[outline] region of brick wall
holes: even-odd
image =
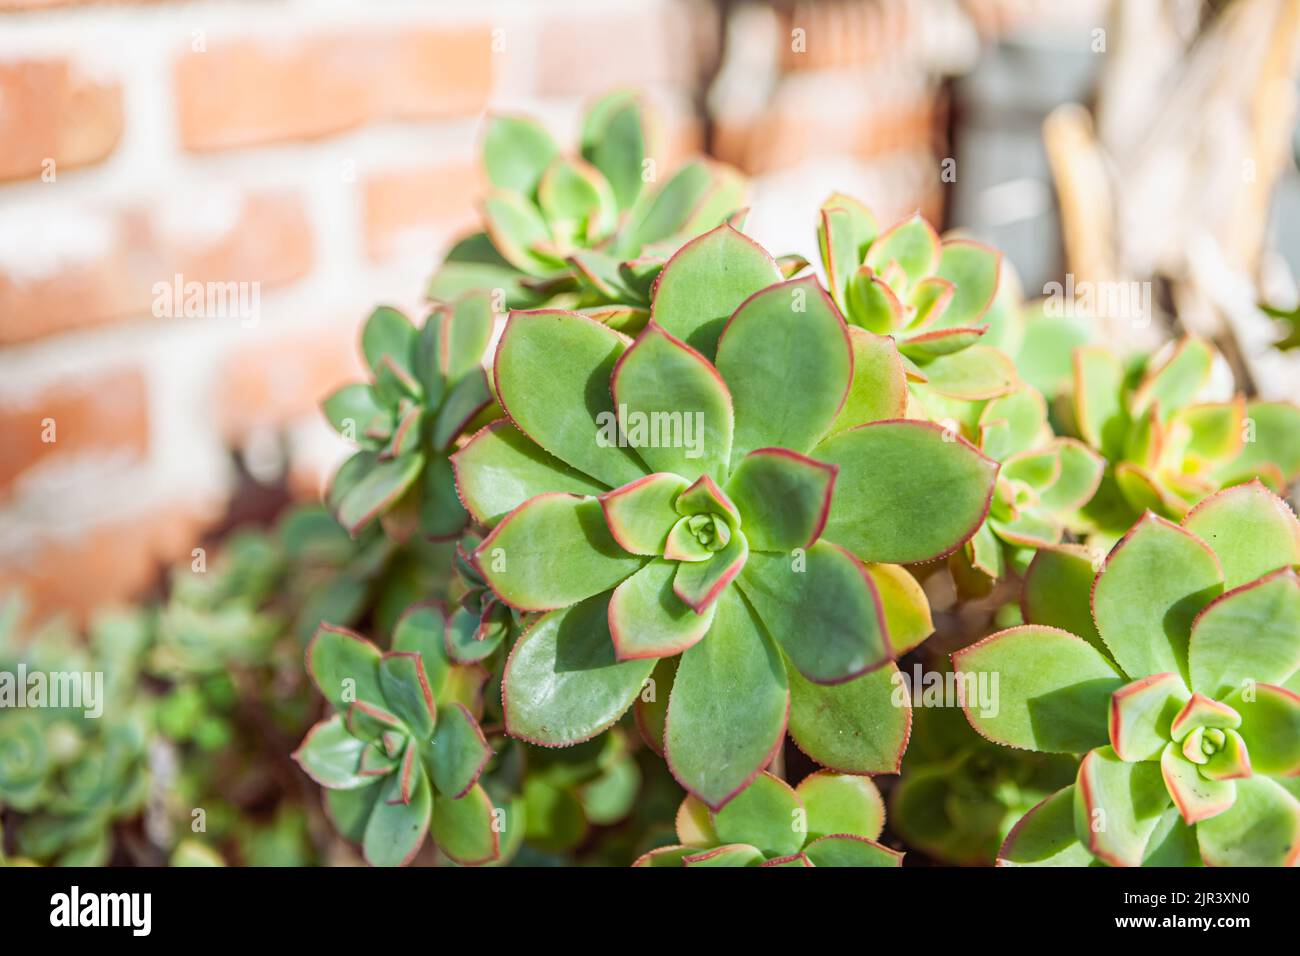
[[[698,40],[709,33],[708,5],[690,0],[569,0],[563,6],[510,0],[482,4],[429,3],[424,0],[140,0],[124,3],[0,0],[0,582],[29,588],[40,610],[84,611],[102,602],[132,596],[155,584],[161,564],[187,555],[225,512],[236,474],[232,453],[242,453],[256,476],[311,494],[343,451],[318,419],[317,401],[336,384],[357,373],[355,346],[359,321],[380,301],[419,312],[423,283],[451,239],[473,221],[479,181],[475,150],[482,114],[493,106],[534,112],[571,140],[585,100],[615,84],[642,88],[661,121],[665,149],[676,154],[700,140],[692,114]],[[187,309],[188,283],[202,283],[203,302]]]

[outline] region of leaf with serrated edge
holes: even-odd
[[[1300,564],[1300,522],[1285,501],[1272,493],[1259,480],[1222,490],[1204,499],[1189,512],[1183,522],[1183,527],[1203,540],[1212,548],[1223,566],[1226,589],[1232,589],[1284,567]]]
[[[600,501],[607,525],[615,541],[627,552],[643,555],[662,555],[670,532],[680,517],[674,506],[677,499],[688,486],[687,480],[674,474],[660,472],[642,478],[602,495]]]
[[[676,563],[661,559],[655,559],[616,587],[609,606],[609,625],[618,660],[665,657],[685,651],[705,636],[713,620],[716,603],[711,604],[700,614],[681,601],[674,592],[674,579],[678,567]]]
[[[835,773],[823,770],[806,776],[795,790],[807,809],[807,836],[810,841],[833,834],[849,834],[874,840],[878,838],[884,826],[885,808],[879,791],[869,777]]]
[[[1165,673],[1141,678],[1117,690],[1111,698],[1108,727],[1110,743],[1120,759],[1130,762],[1157,759],[1169,741],[1171,724],[1191,695],[1178,675]]]
[[[829,514],[836,468],[784,449],[766,448],[756,450],[744,458],[728,481],[725,491],[744,518],[744,529],[751,549],[759,551],[788,552],[796,548],[809,548],[820,535]]]
[[[1120,760],[1109,746],[1092,750],[1084,758],[1080,766],[1074,793],[1074,827],[1094,856],[1113,866],[1137,866],[1141,864],[1146,844],[1170,801],[1158,764],[1154,762],[1127,763]]]
[[[1295,866],[1300,860],[1300,801],[1275,780],[1258,775],[1235,782],[1237,797],[1230,809],[1197,825],[1197,837],[1204,863],[1214,866]]]
[[[840,685],[819,685],[805,679],[793,667],[787,670],[791,691],[790,736],[802,752],[827,768],[847,773],[897,773],[910,734],[912,714],[910,696],[898,668],[892,663]]]
[[[1189,665],[1192,688],[1217,698],[1246,681],[1280,684],[1300,667],[1300,580],[1295,571],[1287,567],[1221,595],[1202,609],[1193,622],[1189,650]]]
[[[744,842],[756,847],[768,858],[789,856],[798,852],[804,844],[804,831],[799,828],[800,812],[804,810],[803,802],[785,781],[768,773],[761,773],[742,791],[712,816],[712,825],[719,841],[725,844]]]

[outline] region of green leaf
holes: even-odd
[[[1209,380],[1214,356],[1213,350],[1206,342],[1190,335],[1180,341],[1166,360],[1158,367],[1148,372],[1132,398],[1132,413],[1138,416],[1151,407],[1158,407],[1163,420],[1167,421],[1174,411],[1184,406],[1193,400]]]
[[[1224,812],[1234,803],[1236,796],[1235,782],[1231,780],[1212,780],[1203,775],[1197,765],[1185,757],[1176,743],[1168,741],[1163,748],[1160,759],[1161,774],[1168,792],[1185,823],[1193,825]]]
[[[713,479],[707,475],[703,475],[689,486],[676,500],[675,508],[680,515],[689,516],[700,514],[713,514],[725,517],[729,524],[740,524],[741,517],[734,504]]]
[[[667,712],[671,691],[679,661],[679,657],[668,657],[656,661],[655,668],[642,691],[637,696],[634,709],[635,722],[645,744],[658,756],[663,757],[664,735]]]
[[[572,312],[512,313],[496,352],[495,376],[499,398],[514,424],[551,454],[610,487],[618,487],[646,474],[634,452],[617,446],[616,416],[609,389],[610,374],[625,349],[624,337],[591,319]]]
[[[419,530],[433,540],[445,540],[458,536],[468,523],[469,517],[457,493],[454,470],[450,461],[444,455],[436,455],[428,460],[419,489]]]
[[[1052,627],[1026,625],[1001,631],[952,655],[961,704],[972,726],[987,739],[1005,746],[1044,752],[1078,753],[1108,742],[1107,717],[1109,697],[1125,683],[1123,678],[1100,653],[1076,636]]]
[[[581,149],[583,157],[600,171],[610,183],[620,209],[631,208],[642,190],[642,167],[647,151],[640,106],[634,95],[623,91],[617,91],[601,97],[585,115],[581,136]]]
[[[1204,607],[1192,624],[1189,651],[1189,668],[1192,688],[1217,699],[1245,682],[1281,683],[1300,667],[1300,577],[1288,567],[1225,593]]]
[[[807,838],[813,840],[836,834],[847,834],[875,840],[879,837],[884,825],[885,809],[880,793],[869,777],[818,771],[804,778],[795,791],[807,809]]]
[[[424,772],[416,766],[408,803],[401,802],[402,783],[400,774],[394,774],[379,785],[382,789],[365,826],[362,844],[365,860],[373,866],[404,866],[412,860],[423,843],[429,827],[432,804],[431,788]]]
[[[1038,444],[1046,426],[1047,410],[1043,397],[1033,388],[1022,386],[1009,394],[987,402],[980,414],[979,422],[981,451],[996,460],[1002,461],[1018,453],[1026,451]]]
[[[432,835],[440,850],[455,862],[469,866],[492,862],[498,858],[500,849],[500,833],[496,827],[495,809],[490,797],[480,785],[474,785],[464,796],[457,799],[441,795],[434,796]]]
[[[674,593],[674,579],[679,566],[674,562],[656,558],[624,581],[614,590],[609,609],[609,624],[617,658],[622,661],[645,658],[661,658],[685,651],[705,635],[713,621],[716,604],[711,604],[698,614]]]
[[[766,448],[754,451],[742,459],[724,490],[743,517],[745,533],[750,547],[757,551],[787,552],[797,548],[808,548],[818,539],[828,517],[836,472],[835,468],[782,448]]]
[[[449,448],[478,414],[492,402],[492,395],[487,382],[486,372],[480,368],[475,368],[458,381],[449,392],[435,419],[431,440],[434,448],[441,449]]]
[[[1153,762],[1126,763],[1118,758],[1109,746],[1090,751],[1082,761],[1074,790],[1074,811],[1075,829],[1095,857],[1112,866],[1137,866],[1141,864],[1147,843],[1170,802],[1158,765]]]
[[[1222,593],[1222,573],[1216,556],[1202,541],[1177,526],[1147,512],[1112,550],[1094,584],[1092,604],[1098,630],[1118,665],[1132,678],[1167,672],[1187,678],[1187,649],[1193,617],[1212,599]]]
[[[389,356],[398,368],[409,372],[417,336],[416,328],[403,313],[391,307],[381,306],[373,311],[363,327],[361,339],[362,351],[367,364],[374,373],[378,374],[384,356]]]
[[[783,737],[789,706],[789,691],[780,655],[749,608],[734,590],[728,590],[720,597],[713,625],[706,637],[682,655],[672,691],[667,718],[666,749],[669,768],[682,786],[716,811],[734,797],[770,762]]]
[[[488,178],[492,185],[528,196],[534,193],[543,173],[559,152],[559,147],[541,125],[525,117],[495,115],[489,117],[483,143],[483,156]]]
[[[1092,617],[1091,592],[1095,571],[1091,553],[1082,545],[1063,544],[1037,549],[1024,577],[1021,601],[1022,614],[1027,623],[1046,625],[1059,628],[1082,638],[1108,657],[1110,653],[1097,631]]]
[[[501,420],[479,431],[471,441],[451,456],[458,490],[464,505],[477,522],[490,526],[528,499],[544,493],[565,492],[580,495],[599,495],[606,487],[546,452],[507,421]]]
[[[372,389],[368,384],[354,383],[340,387],[322,402],[322,409],[331,426],[346,437],[356,440],[362,435],[367,424],[377,416],[386,413],[376,400]]]
[[[373,785],[355,790],[326,790],[325,801],[329,817],[334,826],[345,839],[359,844],[363,839],[366,825],[384,787],[377,782]]]
[[[502,520],[475,551],[475,562],[498,597],[519,610],[541,611],[564,607],[614,586],[642,566],[644,558],[622,551],[608,530],[600,502],[594,498],[550,492],[530,499]]]
[[[546,222],[531,201],[516,193],[495,188],[481,200],[481,218],[494,246],[511,265],[534,276],[546,276],[562,266],[562,259],[538,252],[550,244],[552,236]]]
[[[888,564],[867,564],[866,569],[874,583],[885,615],[886,631],[894,657],[899,657],[921,644],[934,630],[928,599],[921,585],[904,567]]]
[[[608,624],[609,595],[601,594],[571,607],[542,616],[518,641],[507,663],[503,679],[506,724],[510,735],[543,746],[567,746],[587,740],[609,727],[627,710],[654,668],[654,659],[617,662]]]
[[[440,605],[431,602],[412,605],[404,611],[394,627],[392,647],[394,651],[418,654],[421,660],[422,669],[431,692],[436,700],[442,695],[446,686],[450,670],[450,662],[447,656],[445,640],[446,619],[444,610]]]
[[[1190,693],[1177,675],[1166,673],[1141,678],[1116,691],[1112,698],[1109,720],[1109,736],[1113,748],[1120,759],[1130,762],[1158,759],[1170,739],[1170,729],[1174,719],[1190,698]]]
[[[1068,391],[1073,376],[1072,355],[1074,350],[1088,343],[1092,335],[1092,325],[1087,318],[1073,316],[1035,315],[1029,314],[1024,322],[1023,336],[1015,362],[1021,379],[1046,396],[1054,397]]]
[[[587,820],[594,825],[612,825],[625,818],[632,810],[640,789],[642,775],[636,760],[625,756],[616,760],[595,778],[580,786],[579,795]]]
[[[381,689],[388,705],[418,739],[426,740],[433,731],[436,714],[433,695],[418,652],[394,651],[383,655],[379,669]]]
[[[1253,402],[1248,405],[1246,423],[1248,427],[1245,443],[1240,454],[1224,471],[1235,476],[1249,477],[1270,466],[1280,470],[1282,482],[1289,485],[1300,476],[1300,408],[1289,402]]]
[[[1204,499],[1187,514],[1182,526],[1207,543],[1219,558],[1224,572],[1224,588],[1232,589],[1284,567],[1300,564],[1300,523],[1286,502],[1256,481],[1222,490]]]
[[[1197,825],[1197,837],[1203,860],[1211,866],[1294,866],[1300,858],[1300,802],[1276,781],[1257,775],[1236,781],[1237,797],[1230,809]]]
[[[686,867],[754,867],[762,865],[764,859],[762,853],[755,847],[743,844],[731,844],[681,858]]]
[[[384,699],[380,685],[379,670],[381,654],[377,647],[354,632],[328,624],[322,624],[308,646],[306,653],[307,668],[317,688],[339,713],[345,713],[353,701],[360,700],[381,704]]]
[[[664,846],[648,851],[631,864],[636,868],[678,868],[684,866],[685,858],[699,855],[698,848],[679,846]]]
[[[723,481],[732,447],[733,420],[731,395],[720,374],[701,354],[652,322],[619,360],[609,383],[620,413],[627,442],[652,470],[678,474],[691,482],[704,473]]]
[[[858,268],[878,230],[875,218],[867,208],[856,200],[841,194],[833,194],[821,207],[818,228],[819,249],[831,292],[842,311],[848,311],[845,294],[850,279]]]
[[[491,295],[484,290],[462,296],[454,302],[439,327],[437,366],[448,382],[455,384],[466,374],[482,366],[494,328],[496,317],[492,307]]]
[[[1111,461],[1120,460],[1127,427],[1127,417],[1123,403],[1124,369],[1118,358],[1104,348],[1091,346],[1075,349],[1073,386],[1074,416],[1081,437]]]
[[[1272,776],[1293,776],[1300,771],[1300,695],[1285,688],[1266,684],[1256,684],[1237,690],[1224,701],[1240,714],[1241,724],[1238,730],[1247,746],[1253,773]]]
[[[456,663],[465,664],[486,660],[499,647],[509,628],[508,623],[497,617],[497,613],[509,614],[502,604],[492,599],[484,599],[481,616],[460,607],[454,611],[448,624],[445,639],[448,657]]]
[[[616,224],[618,207],[610,185],[598,171],[587,163],[561,158],[554,159],[543,175],[538,187],[538,203],[556,241],[564,246],[579,245],[608,235]]]
[[[815,867],[898,867],[902,865],[903,854],[868,839],[851,835],[833,835],[819,838],[808,844],[803,852]]]
[[[904,417],[908,396],[906,378],[902,359],[892,337],[874,333],[856,326],[848,326],[853,355],[853,377],[844,404],[831,427],[831,433],[836,433],[852,427],[870,422]]]
[[[729,317],[751,295],[781,280],[780,271],[771,256],[757,244],[728,225],[723,225],[687,243],[667,262],[656,285],[652,308],[652,320],[676,338],[685,342],[712,361],[718,339]]]
[[[804,835],[803,803],[786,781],[767,773],[760,773],[753,782],[713,815],[712,823],[718,838],[724,844],[745,842],[756,847],[768,858],[797,854],[804,844]]]
[[[337,713],[331,717],[314,725],[309,731],[292,757],[312,779],[322,786],[332,789],[353,789],[369,785],[373,779],[358,773],[362,751],[367,743],[351,735],[344,725],[343,718]]]
[[[892,226],[876,237],[868,250],[865,263],[879,273],[892,261],[897,262],[905,274],[909,284],[914,284],[923,278],[934,274],[940,262],[940,243],[931,226],[917,213]]]
[[[991,399],[1010,394],[1018,384],[1015,368],[1007,354],[990,346],[974,345],[953,353],[937,357],[925,363],[923,369],[927,379],[924,387],[942,396],[961,401],[976,401]]]
[[[675,507],[676,500],[689,485],[686,480],[674,474],[657,473],[639,479],[601,496],[600,501],[607,525],[615,541],[628,553],[644,555],[662,555],[670,532],[681,517]]]
[[[718,343],[717,366],[731,391],[735,412],[735,428],[731,457],[733,466],[752,450],[774,445],[803,453],[825,434],[840,411],[852,378],[852,349],[843,320],[813,276],[774,285],[748,298],[728,323]]]
[[[992,303],[998,291],[1002,257],[1001,253],[977,242],[965,239],[949,239],[942,243],[937,272],[938,276],[952,283],[955,288],[954,296],[936,323],[935,328],[954,328],[974,325],[982,319]]]
[[[419,476],[425,461],[423,455],[416,453],[374,463],[366,472],[342,497],[337,503],[337,519],[354,537],[376,517],[394,505],[412,486]]]
[[[848,773],[897,773],[908,738],[911,722],[910,698],[896,666],[889,664],[851,681],[837,685],[819,685],[806,680],[794,669],[787,669],[791,689],[790,734],[801,751],[815,761],[833,770]]]
[[[1104,473],[1105,461],[1095,452],[1079,441],[1068,438],[1059,438],[1054,440],[1051,447],[1059,455],[1060,468],[1055,481],[1039,492],[1041,507],[1055,514],[1072,512],[1082,507],[1092,498],[1100,484]]]
[[[703,613],[727,588],[745,566],[749,553],[745,534],[734,530],[728,543],[708,560],[696,562],[680,562],[674,575],[673,590],[677,597],[697,613]]]
[[[1011,866],[1088,866],[1094,863],[1091,853],[1077,838],[1074,825],[1074,796],[1075,788],[1073,784],[1044,799],[1025,814],[1009,833],[998,854],[998,865]]]
[[[809,549],[801,561],[782,554],[752,553],[737,583],[767,630],[776,639],[791,662],[807,679],[824,684],[843,683],[885,663],[893,657],[883,610],[874,582],[861,562],[850,553],[831,542],[819,541]]]
[[[933,560],[950,553],[970,537],[985,519],[998,466],[960,438],[954,438],[937,425],[918,421],[876,422],[827,438],[810,453],[813,458],[839,467],[830,515],[823,536],[849,548],[865,561],[907,563]]]

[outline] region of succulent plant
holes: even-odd
[[[651,321],[634,342],[588,316],[556,310],[512,313],[495,354],[495,387],[509,419],[487,426],[453,456],[461,498],[475,520],[492,529],[473,554],[473,563],[499,600],[521,612],[540,615],[516,642],[502,677],[506,728],[515,737],[546,746],[572,746],[610,727],[637,699],[652,747],[663,748],[676,779],[716,810],[744,788],[772,758],[788,727],[799,746],[821,764],[855,772],[894,772],[905,744],[909,713],[890,704],[890,662],[930,634],[929,605],[914,578],[898,564],[938,559],[958,546],[983,522],[997,464],[931,423],[902,419],[906,388],[892,340],[852,338],[834,304],[811,277],[784,282],[774,259],[727,224],[688,243],[670,260],[656,284]]]
[[[499,859],[506,815],[499,812],[479,780],[492,755],[477,719],[485,675],[479,667],[452,664],[446,651],[447,620],[437,606],[415,606],[404,615],[395,631],[392,650],[386,653],[353,632],[323,624],[307,651],[307,666],[314,682],[333,708],[334,715],[318,723],[309,732],[294,756],[306,773],[329,791],[327,799],[332,819],[345,838],[361,843],[366,860],[380,867],[410,863],[430,832],[440,851],[458,864],[483,864]]]
[[[881,232],[870,209],[850,197],[835,193],[821,207],[818,237],[822,262],[832,296],[852,329],[894,338],[917,402],[935,420],[947,416],[950,404],[986,400],[1011,393],[1018,379],[1009,355],[996,346],[1010,343],[1017,297],[1005,275],[1001,254],[966,238],[940,238],[918,213]]]
[[[958,710],[946,707],[917,706],[914,711],[912,734],[902,765],[901,777],[889,796],[891,829],[908,845],[939,861],[961,865],[991,865],[1012,826],[1040,801],[1073,781],[1078,761],[1069,755],[1031,753],[998,746],[977,735]]]
[[[491,187],[481,204],[484,232],[468,237],[451,250],[429,288],[430,298],[450,301],[469,289],[501,289],[510,307],[534,307],[563,298],[566,307],[647,304],[649,287],[667,255],[688,239],[718,225],[744,204],[746,180],[732,168],[705,161],[687,163],[656,189],[647,186],[656,180],[654,161],[649,158],[647,123],[635,94],[614,91],[595,102],[583,118],[579,156],[567,156],[541,124],[524,117],[497,115],[489,117],[483,143],[483,164]],[[628,318],[623,309],[601,311],[616,324]]]
[[[1075,432],[1108,460],[1107,476],[1085,516],[1102,541],[1111,540],[1145,510],[1179,522],[1196,503],[1217,489],[1257,478],[1280,494],[1300,475],[1300,409],[1291,403],[1246,401],[1240,395],[1228,401],[1205,401],[1217,355],[1205,341],[1189,336],[1168,348],[1165,356],[1140,356],[1128,367],[1108,349],[1091,345],[1076,349],[1073,356],[1073,385],[1069,413]]]
[[[436,306],[418,331],[404,314],[388,306],[375,309],[362,329],[361,348],[374,380],[342,386],[325,400],[322,408],[331,425],[361,448],[335,473],[325,500],[341,525],[354,537],[378,517],[391,537],[403,542],[417,532],[432,539],[456,538],[466,526],[466,515],[456,495],[448,454],[467,427],[495,417],[492,394],[481,360],[492,335],[495,318],[488,293],[469,292],[452,303]]]
[[[714,812],[691,795],[684,798],[676,817],[678,844],[654,849],[636,860],[634,867],[745,867],[760,866],[901,867],[903,854],[876,842],[884,826],[885,810],[881,796],[869,777],[822,771],[809,775],[795,788],[771,773],[762,773],[724,807]]]
[[[1148,512],[1126,533],[1093,579],[1088,557],[1075,548],[1041,549],[1030,566],[1024,592],[1025,625],[1000,632],[952,655],[961,680],[997,673],[1001,689],[997,708],[965,710],[973,727],[994,743],[1044,752],[1084,753],[1075,782],[1043,801],[1018,823],[1000,852],[1003,863],[1073,865],[1095,860],[1112,865],[1282,865],[1300,861],[1300,810],[1295,776],[1300,769],[1300,577],[1300,524],[1284,502],[1255,481],[1215,493],[1188,512],[1180,526]]]

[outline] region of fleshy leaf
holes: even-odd
[[[907,381],[902,358],[892,337],[878,334],[851,324],[848,328],[853,355],[853,377],[843,406],[831,427],[832,434],[870,422],[904,417],[907,405]]]
[[[440,850],[454,861],[462,865],[480,865],[497,859],[500,851],[500,834],[495,825],[494,807],[491,799],[481,785],[474,785],[464,796],[457,799],[441,795],[434,796],[432,834]]]
[[[317,688],[339,713],[345,713],[352,702],[358,700],[380,703],[384,700],[380,686],[379,669],[381,654],[377,647],[354,632],[328,624],[321,624],[306,651],[307,669]]]
[[[475,367],[465,374],[451,389],[439,410],[433,426],[431,441],[434,448],[443,449],[450,447],[466,428],[493,400],[485,370]]]
[[[512,606],[522,610],[545,610],[564,607],[612,587],[638,569],[646,559],[623,551],[609,532],[599,500],[558,493],[540,495],[527,501],[498,524],[475,552],[475,563],[498,596]]]
[[[634,709],[635,722],[644,742],[659,757],[663,756],[664,731],[670,695],[680,657],[669,657],[657,660],[654,670],[636,699]]]
[[[805,842],[800,815],[804,808],[802,801],[785,781],[767,773],[760,773],[753,782],[713,815],[712,824],[719,841],[725,844],[744,841],[756,847],[768,858],[789,856],[799,852]]]
[[[1235,728],[1240,725],[1241,718],[1230,706],[1199,693],[1194,693],[1175,716],[1170,727],[1170,735],[1174,741],[1182,741],[1189,733],[1199,728]]]
[[[999,866],[1087,866],[1094,863],[1092,855],[1076,836],[1074,824],[1074,785],[1070,785],[1046,798],[1029,810],[1010,831],[999,852],[997,862]]]
[[[512,736],[543,746],[567,746],[586,740],[607,728],[627,710],[655,666],[654,659],[617,662],[608,625],[609,595],[603,594],[541,617],[517,642],[508,660],[503,678],[503,694],[507,729]]]
[[[331,789],[354,789],[372,784],[374,779],[359,772],[362,752],[366,746],[366,742],[353,736],[346,728],[341,715],[336,714],[311,728],[292,757],[312,779],[322,786]]]
[[[1041,507],[1055,513],[1066,513],[1079,509],[1091,499],[1099,486],[1104,474],[1105,461],[1095,452],[1082,443],[1070,438],[1058,438],[1053,443],[1053,448],[1059,456],[1060,466],[1055,481],[1039,493]]]
[[[952,283],[955,288],[954,296],[937,323],[941,327],[957,327],[974,325],[984,317],[998,292],[1002,257],[1001,253],[979,243],[965,239],[946,239],[941,246],[940,257],[936,274]]]
[[[890,262],[898,262],[910,284],[934,273],[940,262],[940,243],[931,226],[917,213],[887,229],[876,237],[867,252],[865,263],[877,271],[883,271]]]
[[[976,401],[996,398],[1012,393],[1018,384],[1014,365],[1006,354],[990,346],[974,345],[953,353],[938,357],[925,363],[922,367],[926,376],[926,388],[944,397],[961,401]]]
[[[716,811],[734,797],[770,762],[785,733],[790,694],[781,657],[755,616],[734,589],[722,593],[712,627],[706,637],[682,655],[670,698],[665,738],[667,760],[673,775],[683,787]]]
[[[1236,799],[1230,809],[1199,824],[1196,829],[1203,860],[1211,866],[1295,866],[1300,859],[1300,801],[1274,780],[1261,776],[1235,781]]]
[[[1095,856],[1113,866],[1137,866],[1141,864],[1147,843],[1170,801],[1158,764],[1150,762],[1127,763],[1119,759],[1110,747],[1091,750],[1082,761],[1075,787],[1074,802],[1075,829]]]
[[[726,485],[725,492],[744,518],[744,529],[750,548],[757,551],[788,552],[796,548],[808,548],[817,540],[828,518],[836,472],[834,467],[781,448],[764,448],[750,453],[740,463]]]
[[[1157,759],[1169,741],[1171,724],[1191,695],[1178,675],[1164,673],[1141,678],[1116,691],[1111,700],[1109,715],[1109,737],[1112,747],[1120,759],[1130,762]]]
[[[731,844],[683,857],[683,864],[688,867],[754,867],[761,866],[764,860],[762,853],[755,847],[744,844]]]
[[[1034,446],[1043,433],[1047,418],[1047,409],[1042,395],[1034,388],[1022,387],[1007,395],[989,401],[980,413],[980,447],[985,454],[1000,461]]]
[[[1093,588],[1092,606],[1099,633],[1122,670],[1132,678],[1167,672],[1186,677],[1191,624],[1198,611],[1222,592],[1222,573],[1216,556],[1202,541],[1182,529],[1148,512],[1110,552]]]
[[[691,847],[706,848],[716,846],[721,842],[713,826],[712,815],[707,806],[695,797],[688,794],[679,806],[674,820],[677,837],[682,844]]]
[[[737,583],[770,634],[774,636],[791,662],[807,679],[824,684],[843,683],[885,663],[893,657],[883,610],[873,580],[858,558],[831,542],[818,541],[799,560],[784,554],[752,553]]]
[[[707,560],[695,562],[680,562],[674,575],[673,590],[677,597],[697,613],[701,613],[720,597],[745,566],[749,555],[747,542],[743,533],[735,531],[726,545]]]
[[[454,703],[440,709],[437,729],[430,745],[430,767],[434,785],[439,794],[455,798],[463,797],[475,783],[493,753],[477,723],[464,704]]]
[[[653,320],[665,330],[711,360],[715,354],[719,335],[730,316],[752,294],[782,279],[779,269],[769,254],[753,241],[728,225],[723,225],[687,243],[669,260],[656,283],[652,309]]]
[[[869,777],[818,771],[804,778],[795,791],[807,810],[807,836],[810,841],[833,834],[849,834],[874,840],[878,838],[883,828],[885,815],[884,803],[878,790]]]
[[[837,685],[819,685],[805,679],[793,668],[787,669],[791,691],[790,734],[801,751],[827,768],[846,773],[897,773],[911,728],[910,697],[896,665],[889,664],[851,681]]]
[[[423,671],[431,692],[436,700],[441,700],[448,681],[451,668],[446,650],[445,631],[447,625],[445,611],[438,603],[430,602],[410,606],[401,616],[394,627],[392,647],[394,651],[417,653],[420,657]]]
[[[1097,651],[1080,638],[1058,629],[1039,625],[1025,625],[1002,631],[953,654],[952,659],[957,675],[958,695],[970,724],[985,738],[1005,746],[1045,752],[1078,753],[1108,742],[1107,715],[1109,696],[1124,684],[1123,676]],[[970,700],[970,692],[976,691],[976,700]]]
[[[382,789],[365,826],[362,844],[365,860],[373,866],[404,866],[412,860],[423,843],[429,827],[432,804],[431,788],[424,772],[416,767],[408,801],[402,801],[402,782],[400,774],[394,774],[379,785]]]
[[[340,387],[322,402],[322,409],[328,421],[339,432],[354,439],[361,435],[367,424],[378,415],[384,414],[385,410],[377,403],[372,388],[368,385],[361,383],[353,383]]]
[[[1285,688],[1267,684],[1255,684],[1237,690],[1223,701],[1240,715],[1241,721],[1238,731],[1247,746],[1251,765],[1255,773],[1273,776],[1293,776],[1300,772],[1300,695]]]
[[[581,495],[598,495],[606,489],[604,485],[590,478],[546,452],[504,419],[479,430],[473,439],[451,457],[455,472],[457,489],[465,506],[476,521],[489,526],[531,497],[550,492],[566,492]]]
[[[1187,514],[1182,526],[1205,541],[1215,552],[1223,566],[1226,589],[1233,589],[1279,569],[1300,563],[1300,522],[1287,504],[1257,480],[1220,491],[1204,499]]]
[[[623,91],[616,91],[601,98],[589,109],[584,119],[581,140],[582,156],[599,170],[609,182],[620,209],[626,209],[632,206],[642,189],[643,162],[647,151],[640,107],[634,95]]]
[[[434,698],[424,670],[420,654],[413,652],[394,651],[382,655],[379,671],[381,689],[390,708],[404,723],[418,739],[426,740],[433,730],[436,715]]]
[[[497,350],[495,366],[496,390],[503,407],[516,426],[550,453],[580,471],[612,487],[623,485],[647,473],[634,452],[617,443],[617,419],[609,389],[609,377],[626,347],[624,337],[588,317],[573,313],[551,311],[511,314]]]
[[[483,141],[483,156],[489,181],[495,186],[511,190],[526,196],[533,194],[545,170],[559,153],[559,147],[541,125],[528,118],[505,115],[494,115],[489,117]]]
[[[343,495],[337,506],[337,519],[353,537],[382,512],[397,502],[411,487],[419,476],[425,462],[423,455],[416,453],[375,463],[356,484]]]
[[[563,261],[556,256],[541,254],[538,250],[547,247],[551,241],[551,233],[539,210],[531,201],[516,193],[500,189],[493,189],[481,201],[481,218],[494,246],[509,263],[522,271],[538,276],[544,276],[558,269]]]
[[[1189,652],[1191,687],[1216,698],[1245,682],[1281,683],[1300,667],[1300,580],[1295,571],[1288,567],[1221,595],[1200,611],[1192,625]]]
[[[1091,554],[1081,545],[1058,545],[1037,550],[1024,576],[1021,601],[1022,616],[1027,623],[1047,625],[1067,631],[1086,640],[1105,655],[1110,653],[1097,632],[1091,609],[1091,590],[1095,575]]]
[[[387,306],[381,306],[373,311],[363,326],[361,340],[362,351],[368,366],[377,373],[385,356],[389,357],[398,367],[409,370],[417,335],[415,328],[408,318],[398,310]]]
[[[639,479],[601,496],[600,502],[608,528],[614,539],[623,549],[633,554],[648,555],[662,555],[670,532],[680,517],[675,507],[676,500],[688,486],[686,480],[674,474],[660,472]]]
[[[1289,402],[1251,402],[1247,408],[1248,439],[1238,457],[1223,469],[1226,473],[1238,477],[1251,477],[1271,467],[1279,470],[1282,484],[1291,484],[1300,474],[1300,408]]]
[[[1149,372],[1133,396],[1133,412],[1138,415],[1152,407],[1159,407],[1163,419],[1168,419],[1173,411],[1191,402],[1209,380],[1214,353],[1208,344],[1196,337],[1188,336],[1180,341],[1163,364]]]
[[[730,392],[718,372],[699,352],[669,334],[656,323],[651,323],[618,361],[610,385],[621,417],[626,412],[625,432],[627,440],[650,469],[674,473],[693,480],[706,472],[721,482],[726,472],[732,445],[733,418]]]
[[[654,559],[615,588],[609,607],[609,625],[617,657],[620,661],[665,657],[685,651],[704,636],[713,621],[716,604],[711,604],[700,614],[680,600],[673,590],[678,564],[662,559]]]
[[[852,347],[844,321],[814,276],[776,284],[750,297],[736,310],[718,341],[716,364],[730,390],[734,405],[735,425],[731,457],[733,466],[754,449],[775,445],[803,453],[826,433],[842,407],[853,375]]]
[[[904,567],[888,564],[868,564],[866,568],[874,583],[884,611],[887,635],[895,657],[899,657],[916,647],[934,632],[929,602],[921,585]]]
[[[1091,445],[1112,461],[1119,460],[1127,427],[1122,397],[1124,370],[1119,360],[1110,352],[1100,347],[1084,346],[1074,352],[1074,416],[1081,435]]]
[[[998,466],[963,440],[954,438],[937,425],[916,421],[875,422],[826,439],[810,453],[813,458],[839,467],[829,520],[822,535],[846,547],[868,562],[909,563],[934,560],[956,549],[976,531],[986,515]]]
[[[803,852],[815,867],[898,867],[902,865],[903,854],[867,838],[851,835],[833,835],[819,838],[809,843]]]

